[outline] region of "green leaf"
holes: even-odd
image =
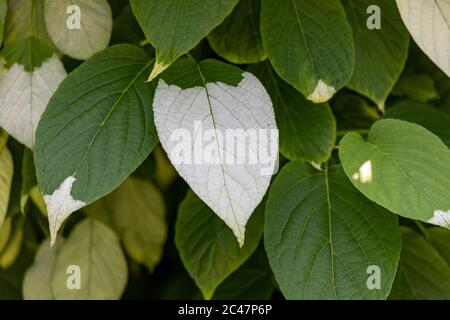
[[[123,242],[126,251],[136,262],[144,264],[152,271],[158,263],[162,256],[164,244],[167,237],[167,225],[165,219],[166,211],[164,201],[160,193],[152,183],[136,178],[129,177],[117,190],[96,202],[87,208],[88,213],[104,222],[116,231]]]
[[[0,269],[7,269],[11,267],[15,262],[19,256],[22,247],[24,236],[24,222],[25,218],[21,214],[12,219],[12,225],[9,239],[5,246],[0,254]]]
[[[241,246],[244,244],[246,224],[251,214],[262,200],[276,167],[278,154],[278,133],[271,101],[264,87],[255,76],[236,67],[212,59],[208,59],[198,63],[191,58],[181,58],[161,76],[156,90],[154,102],[155,122],[161,143],[173,165],[195,193],[231,228]]]
[[[415,74],[410,72],[406,72],[401,76],[399,80],[396,84],[393,90],[392,94],[399,96],[406,96],[419,101],[425,102],[438,99],[439,95],[432,77],[426,74]]]
[[[53,242],[61,224],[71,213],[104,196],[119,186],[147,157],[157,143],[157,139],[151,107],[154,93],[154,84],[144,84],[146,74],[151,64],[149,57],[139,48],[129,45],[116,45],[96,54],[70,74],[61,84],[51,99],[41,120],[36,135],[35,160],[38,183],[43,193],[48,209],[51,235]]]
[[[344,170],[351,181],[365,196],[395,213],[402,216],[427,222],[445,227],[450,227],[450,151],[444,143],[436,136],[419,125],[400,120],[387,119],[376,122],[372,127],[366,142],[359,134],[349,133],[341,140],[339,154]]]
[[[394,279],[400,252],[400,235],[398,229],[397,217],[364,197],[351,185],[340,166],[326,167],[324,171],[319,171],[307,164],[299,162],[293,162],[286,165],[277,176],[270,189],[266,210],[264,241],[270,264],[282,292],[287,299],[383,299],[387,297]],[[379,266],[381,273],[380,288],[370,290],[367,284],[369,276],[367,269],[371,266]]]
[[[120,246],[119,240],[113,231],[98,221],[87,219],[78,224],[64,243],[57,256],[54,273],[52,279],[52,289],[55,299],[72,300],[98,300],[103,299],[108,300],[120,298],[125,288],[128,277],[128,273],[126,261]],[[80,289],[74,290],[70,290],[67,285],[71,279],[68,277],[77,277],[77,271],[70,272],[72,266],[78,267],[80,272]]]
[[[324,162],[330,157],[336,138],[336,123],[330,107],[328,104],[317,105],[305,99],[302,94],[281,79],[273,70],[268,61],[260,64],[251,66],[248,70],[255,74],[263,83],[271,97],[274,107],[278,127],[280,131],[280,151],[282,155],[291,160],[298,160],[302,159],[318,163]]]
[[[240,0],[231,14],[226,18],[224,22],[211,32],[208,36],[208,41],[213,50],[230,62],[237,64],[241,64],[256,63],[265,59],[266,55],[262,43],[260,31],[260,6],[261,0]]]
[[[0,58],[0,125],[6,130],[16,139],[31,149],[35,143],[35,131],[42,114],[46,107],[50,98],[66,75],[66,72],[62,63],[47,44],[33,37],[19,40],[9,45],[4,49]],[[4,57],[5,63],[2,62]]]
[[[450,260],[446,260],[435,246],[437,244],[440,250],[445,247],[445,255],[448,259],[448,244],[450,240],[450,232],[439,228],[428,229],[426,233],[430,235],[432,242],[429,242],[415,231],[406,227],[401,227],[402,235],[402,251],[397,275],[390,295],[390,299],[401,300],[411,300],[415,299],[422,300],[450,299]],[[436,241],[446,240],[444,247]],[[442,231],[434,231],[438,229]]]
[[[25,208],[28,201],[33,188],[38,185],[37,184],[35,171],[35,167],[33,159],[33,154],[29,149],[25,149],[22,161],[22,168],[21,166],[22,174],[21,196],[20,203],[21,211],[25,213]]]
[[[38,249],[33,263],[27,270],[24,277],[22,290],[23,298],[26,300],[53,300],[54,298],[51,285],[57,257],[63,243],[63,239],[61,237],[51,248],[50,243],[50,239],[47,239],[41,243]]]
[[[324,102],[330,99],[336,91],[342,88],[349,82],[352,75],[355,63],[355,48],[351,28],[348,22],[343,8],[339,0],[282,0],[278,1],[268,0],[262,0],[261,28],[264,47],[273,66],[277,73],[286,81],[304,94],[307,99],[317,103]]]
[[[198,1],[190,0],[157,0],[150,2],[146,0],[130,0],[133,12],[137,19],[147,38],[156,50],[156,61],[151,74],[149,80],[153,79],[166,69],[182,55],[189,51],[205,37],[229,15],[239,0],[202,0]]]
[[[3,35],[4,31],[3,31],[5,23],[5,20],[7,12],[7,0],[0,0],[0,47],[1,47],[3,40]]]
[[[439,137],[440,137],[445,144],[450,148],[450,115],[430,105],[413,101],[407,101],[409,100],[397,103],[392,107],[388,108],[385,114],[385,118],[390,118],[402,120],[419,124]]]
[[[14,169],[13,159],[10,151],[5,147],[0,153],[0,228],[1,228],[7,213],[10,196]]]
[[[350,88],[374,101],[382,111],[384,108],[384,104],[395,83],[396,83],[402,71],[406,61],[408,53],[409,35],[401,20],[394,1],[390,0],[344,0],[342,3],[346,11],[351,26],[353,30],[353,36],[355,41],[356,61],[355,67],[351,81],[346,85]],[[367,10],[374,5],[378,6],[380,10],[379,15],[381,29],[369,29],[367,24],[370,20],[377,17],[377,13]]]
[[[226,279],[223,282],[217,289],[214,294],[213,299],[220,300],[266,300],[271,298],[275,289],[271,270],[268,264],[267,256],[261,246],[241,267]]]
[[[79,0],[45,0],[44,12],[45,16],[45,23],[49,34],[52,40],[61,52],[75,59],[84,60],[107,47],[110,39],[113,26],[112,12],[107,0],[97,0],[93,1]]]
[[[414,1],[400,0],[396,0],[397,5],[402,19],[415,42],[430,59],[443,71],[450,77],[450,52],[448,48],[448,44],[450,40],[450,7],[447,0],[440,0],[428,1],[418,0]]]
[[[202,292],[205,299],[210,299],[218,286],[247,260],[257,247],[261,237],[263,226],[263,206],[259,206],[255,211],[248,224],[245,245],[240,249],[232,232],[214,213],[211,209],[192,192],[189,192],[179,208],[175,229],[175,241],[185,267]]]

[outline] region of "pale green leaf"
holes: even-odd
[[[336,123],[333,114],[329,105],[325,103],[317,105],[305,99],[302,94],[281,79],[273,70],[268,61],[260,64],[251,66],[248,70],[255,74],[263,83],[271,97],[274,107],[277,124],[280,131],[280,151],[282,155],[291,160],[299,160],[301,159],[317,163],[323,162],[329,158],[336,139]]]
[[[345,171],[350,180],[365,196],[395,213],[402,216],[427,222],[448,228],[450,224],[450,151],[444,143],[435,135],[419,125],[400,120],[386,119],[375,122],[370,131],[366,142],[361,135],[354,133],[349,133],[340,141],[339,155]]]
[[[129,177],[117,190],[96,202],[87,208],[88,213],[104,222],[113,228],[122,240],[126,251],[136,262],[144,264],[152,271],[160,260],[162,256],[164,244],[167,237],[167,224],[165,220],[165,215],[166,211],[164,201],[161,194],[155,186],[149,182],[136,178]]]
[[[45,22],[49,35],[54,43],[61,52],[75,59],[84,60],[107,47],[110,39],[113,26],[112,12],[107,0],[45,0],[44,12],[45,16]]]
[[[0,46],[2,45],[3,39],[4,28],[6,15],[7,13],[7,0],[0,0]]]
[[[8,241],[0,254],[0,269],[7,269],[11,267],[19,256],[22,247],[24,236],[24,222],[25,218],[20,214],[12,219],[12,223],[10,235]]]
[[[243,264],[256,249],[261,237],[263,226],[263,205],[257,208],[249,221],[246,234],[246,241],[243,247],[239,247],[231,230],[215,215],[213,211],[192,192],[190,191],[180,206],[175,228],[175,241],[185,267],[200,289],[206,299],[210,299],[216,289],[226,278]]]
[[[52,280],[52,289],[55,299],[72,300],[98,300],[102,299],[107,300],[118,299],[121,297],[127,283],[128,273],[126,261],[120,245],[119,239],[112,230],[100,222],[94,220],[86,219],[76,226],[67,239],[60,250],[56,259],[55,269]],[[80,289],[70,289],[67,285],[70,280],[69,276],[74,276],[74,283],[78,274],[76,271],[66,272],[77,268],[69,268],[72,266],[78,267],[80,272]]]
[[[104,196],[119,186],[147,157],[157,143],[157,138],[153,121],[152,104],[154,92],[154,85],[144,83],[151,63],[149,57],[139,48],[129,45],[116,45],[96,54],[71,73],[61,84],[51,100],[40,122],[36,135],[35,159],[38,182],[46,201],[49,217],[51,235],[53,241],[61,224],[70,214]]]
[[[0,229],[4,221],[8,208],[11,190],[14,168],[13,160],[12,156],[10,152],[7,148],[4,148],[3,151],[0,151]]]
[[[307,164],[299,162],[291,162],[283,168],[271,186],[267,203],[264,237],[264,241],[270,264],[282,292],[287,299],[384,299],[388,296],[395,274],[400,253],[400,237],[396,216],[367,199],[351,185],[340,166],[326,167],[324,171],[319,171]],[[366,272],[370,266],[379,266],[381,274],[380,289],[369,289],[367,282],[370,275]]]
[[[150,42],[156,51],[156,61],[149,79],[150,81],[157,76],[174,62],[182,55],[189,51],[204,38],[230,14],[234,6],[237,4],[238,0],[158,0],[151,1],[143,0],[130,0],[133,11],[146,37]]]
[[[226,18],[224,22],[211,32],[208,36],[208,41],[213,50],[230,62],[237,64],[241,64],[256,63],[265,59],[266,55],[262,43],[260,31],[260,10],[261,0],[241,0],[236,6],[231,14]]]
[[[277,1],[269,0],[262,0],[261,28],[264,47],[271,62],[277,73],[286,81],[304,94],[307,99],[317,103],[324,102],[330,99],[335,92],[343,87],[349,82],[352,75],[355,63],[355,48],[351,28],[348,22],[343,8],[339,0],[281,0]]]
[[[356,61],[355,67],[352,78],[347,86],[361,94],[367,96],[377,104],[380,109],[384,110],[384,103],[401,73],[405,64],[408,54],[409,34],[401,21],[399,13],[394,1],[390,0],[343,0],[342,3],[346,11],[351,26],[353,30],[353,36],[355,41]],[[379,18],[380,25],[380,29],[368,29],[368,23],[375,22]],[[373,6],[378,6],[379,12],[368,11]]]

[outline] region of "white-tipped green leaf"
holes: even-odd
[[[339,0],[281,0],[277,1],[269,0],[262,0],[261,29],[264,47],[275,70],[283,79],[300,91],[310,100],[316,103],[324,102],[330,99],[335,92],[343,87],[349,82],[352,75],[355,63],[355,50],[351,27],[348,22],[343,8]]]
[[[450,77],[450,2],[447,0],[396,0],[397,5],[402,19],[415,42],[430,59],[443,71]]]
[[[145,35],[156,51],[156,61],[150,76],[149,80],[153,79],[166,69],[182,55],[189,51],[204,38],[230,14],[233,8],[238,2],[238,0],[157,0],[150,1],[145,0],[130,0],[133,11]]]
[[[77,225],[71,233],[69,237],[64,243],[57,256],[55,266],[55,270],[52,279],[52,290],[55,299],[64,300],[108,300],[119,299],[122,295],[126,286],[128,278],[128,273],[126,260],[122,251],[119,240],[112,230],[100,222],[94,220],[86,219]]]
[[[61,52],[75,59],[84,60],[107,47],[111,36],[113,24],[112,12],[107,0],[45,0],[45,5],[44,9],[45,17],[45,22],[49,35],[54,43]]]
[[[215,290],[225,279],[242,265],[252,254],[256,249],[260,241],[263,229],[263,219],[264,205],[259,206],[255,211],[248,224],[246,242],[240,249],[232,232],[214,213],[214,212],[190,190],[181,204],[179,210],[175,228],[175,242],[185,267],[200,289],[205,299],[211,299]]]
[[[271,186],[266,208],[264,243],[271,267],[282,292],[287,299],[385,299],[388,295],[395,275],[400,254],[400,238],[397,217],[391,213],[367,199],[351,185],[340,166],[333,166],[320,171],[305,163],[291,162],[283,168]],[[375,269],[381,277],[378,284],[370,278]]]
[[[38,249],[33,263],[27,270],[24,276],[22,288],[22,292],[24,300],[52,300],[54,297],[51,285],[56,263],[57,256],[63,244],[63,238],[60,238],[51,248],[50,243],[50,239],[47,239],[41,243]]]
[[[9,200],[11,191],[11,187],[14,169],[12,156],[10,152],[7,148],[3,148],[3,150],[0,150],[0,229],[4,221],[8,208]]]
[[[51,97],[61,82],[66,76],[66,72],[63,65],[59,59],[46,44],[32,37],[15,42],[7,46],[0,57],[0,78],[0,126],[4,128],[11,135],[17,140],[29,148],[33,148],[35,143],[35,132],[41,117]]]
[[[156,90],[154,103],[155,123],[161,143],[173,165],[194,191],[233,231],[240,245],[244,244],[246,224],[251,214],[261,201],[268,187],[277,162],[278,148],[278,133],[271,101],[265,89],[255,76],[236,67],[213,60],[205,60],[198,64],[190,58],[183,58],[178,61],[161,76]]]
[[[44,195],[44,199],[47,205],[52,242],[54,241],[58,230],[63,221],[73,212],[113,191],[144,161],[157,143],[157,138],[153,122],[152,103],[154,92],[154,85],[144,83],[152,62],[144,51],[131,45],[116,45],[96,54],[70,74],[61,84],[51,99],[38,127],[35,152],[36,171],[39,185]]]
[[[349,133],[340,141],[339,155],[345,171],[351,181],[365,196],[395,213],[402,216],[427,222],[444,227],[450,228],[450,151],[440,138],[419,125],[400,120],[387,119],[376,122],[372,127],[366,140],[360,135],[356,133]]]
[[[405,64],[408,53],[409,35],[400,18],[395,2],[391,0],[343,0],[342,3],[346,11],[351,26],[353,30],[353,36],[355,41],[356,63],[352,78],[347,86],[352,89],[368,97],[377,104],[380,109],[384,109],[384,103],[401,73]]]
[[[240,64],[256,63],[265,59],[266,55],[262,43],[260,31],[260,10],[261,0],[241,0],[236,6],[231,14],[225,20],[225,21],[210,33],[207,38],[210,45],[216,53],[233,63]]]
[[[157,188],[149,182],[136,178],[130,177],[116,190],[112,193],[96,202],[87,208],[88,213],[104,222],[113,228],[121,239],[128,255],[136,261],[145,265],[152,271],[158,263],[162,256],[165,241],[167,237],[167,224],[165,218],[165,204],[161,194]]]
[[[405,227],[401,227],[402,235],[402,251],[397,274],[390,295],[390,299],[399,300],[450,300],[450,261],[448,258],[448,246],[450,242],[450,231],[438,228],[427,229],[426,233],[428,237],[426,238],[409,228]]]
[[[304,160],[319,163],[326,161],[330,157],[336,138],[336,122],[330,107],[328,104],[315,104],[305,99],[302,94],[280,78],[274,71],[268,62],[264,62],[259,64],[250,66],[249,71],[253,73],[261,80],[271,97],[273,102],[277,124],[280,130],[280,151],[282,155],[291,160]]]

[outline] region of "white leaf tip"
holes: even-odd
[[[153,80],[158,76],[171,65],[156,62],[153,68],[147,81],[147,82],[151,82]]]
[[[433,217],[428,220],[427,222],[431,224],[437,225],[445,228],[450,229],[450,209],[446,211],[440,210],[435,210],[433,213]]]
[[[336,89],[333,87],[326,84],[323,80],[319,79],[314,90],[307,98],[309,100],[315,103],[322,103],[327,101],[336,93]]]

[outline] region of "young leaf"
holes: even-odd
[[[416,74],[409,72],[405,72],[400,78],[393,89],[392,94],[398,96],[406,96],[419,101],[424,102],[435,100],[439,99],[439,94],[436,88],[432,77],[426,74]]]
[[[156,90],[154,103],[155,123],[161,143],[173,165],[194,191],[232,230],[241,246],[244,244],[245,226],[251,214],[262,199],[269,185],[271,176],[274,172],[278,153],[278,137],[272,104],[266,91],[256,77],[233,66],[213,60],[205,60],[198,64],[192,59],[184,58],[179,60],[161,76]]]
[[[120,298],[126,286],[128,275],[127,264],[118,239],[114,232],[100,222],[94,220],[86,219],[77,225],[63,245],[59,252],[56,260],[55,269],[52,279],[52,289],[55,299],[72,300],[96,300],[103,299],[108,300]],[[79,281],[79,289],[75,290],[68,288],[68,282],[77,287],[77,283]]]
[[[58,86],[66,76],[66,72],[59,58],[53,53],[52,49],[43,42],[35,38],[31,37],[26,39],[15,42],[6,47],[2,54],[4,61],[0,56],[0,78],[0,126],[6,130],[16,139],[31,149],[35,143],[35,131],[50,98],[56,90]]]
[[[3,39],[3,31],[5,23],[5,21],[7,10],[7,0],[0,0],[0,46],[2,45]]]
[[[164,201],[160,193],[153,184],[143,180],[130,177],[116,190],[112,193],[96,202],[87,208],[88,213],[104,222],[115,230],[123,242],[126,252],[136,261],[145,265],[152,271],[160,260],[163,252],[163,248],[167,235],[167,225],[165,219],[165,208]]]
[[[1,228],[7,213],[10,195],[13,175],[14,169],[12,156],[10,152],[6,147],[0,153],[0,228]]]
[[[450,5],[447,0],[436,0],[432,1],[426,0],[396,0],[397,5],[402,19],[415,42],[432,61],[443,71],[450,77],[450,52],[449,48],[450,42]]]
[[[190,191],[180,206],[175,228],[175,241],[185,267],[202,292],[205,299],[210,299],[218,286],[247,260],[256,249],[260,240],[263,229],[263,205],[257,208],[249,221],[247,231],[247,240],[242,248],[238,246],[232,233],[222,221],[215,215],[213,211],[192,192]]]
[[[355,42],[356,62],[354,71],[351,80],[347,86],[361,94],[367,96],[376,103],[381,110],[384,110],[384,103],[401,73],[405,64],[408,53],[409,35],[401,21],[398,11],[394,2],[390,0],[344,0],[342,3],[346,11],[351,26],[353,30],[353,35]],[[375,23],[378,17],[380,24],[380,29],[369,28],[368,23]],[[367,11],[377,5],[380,10],[377,17],[377,12]]]
[[[61,52],[75,59],[84,60],[107,47],[110,39],[113,25],[112,12],[107,0],[60,0],[56,1],[52,0],[45,0],[44,12],[45,16],[45,22],[49,35],[54,43]]]
[[[263,48],[260,32],[260,6],[261,0],[241,0],[236,6],[231,14],[226,18],[224,22],[211,32],[208,36],[208,41],[213,50],[230,62],[237,64],[241,64],[256,63],[265,59],[266,55]]]
[[[345,86],[349,81],[352,75],[355,63],[355,50],[351,29],[340,1],[336,0],[281,0],[277,1],[269,0],[262,0],[261,28],[264,47],[273,66],[277,73],[286,81],[304,94],[307,99],[317,103],[325,102],[331,98],[335,92]]]
[[[275,114],[280,133],[280,151],[282,155],[291,160],[299,160],[301,159],[317,163],[321,163],[327,160],[331,155],[332,149],[336,139],[336,123],[333,114],[329,105],[325,103],[320,105],[317,105],[305,99],[302,94],[281,79],[275,73],[268,62],[264,62],[256,65],[250,66],[249,71],[255,74],[263,83],[271,97],[274,105]]]
[[[182,1],[178,0],[155,0],[150,2],[146,0],[130,0],[133,11],[148,40],[156,50],[156,61],[150,76],[149,80],[153,79],[166,69],[182,55],[189,51],[205,37],[229,15],[239,0],[186,0]]]
[[[358,133],[349,133],[340,141],[339,155],[346,174],[352,182],[365,196],[395,213],[402,216],[427,222],[444,227],[450,228],[450,151],[444,143],[436,136],[419,125],[400,120],[387,119],[376,122],[372,127],[366,142]]]
[[[54,298],[51,286],[53,276],[57,257],[63,243],[63,239],[60,237],[53,247],[50,247],[50,239],[47,239],[41,243],[37,251],[34,262],[28,269],[25,274],[23,282],[22,292],[24,300],[53,300]]]
[[[299,162],[293,162],[286,165],[281,171],[270,188],[269,197],[267,202],[264,241],[270,264],[282,292],[287,299],[384,299],[388,296],[395,274],[400,253],[400,238],[397,217],[364,197],[351,185],[340,166],[332,166],[320,172],[307,164]],[[368,268],[376,265],[381,273],[377,290],[370,290]]]
[[[119,186],[146,158],[158,141],[154,126],[151,105],[154,93],[154,85],[144,83],[146,75],[151,64],[147,55],[139,48],[125,44],[111,47],[93,56],[74,71],[63,81],[50,101],[38,127],[35,154],[37,179],[47,205],[52,242],[54,242],[58,230],[61,224],[71,213],[104,196]]]
[[[22,215],[18,215],[12,219],[12,224],[10,236],[5,246],[0,254],[0,269],[8,269],[14,264],[18,257],[20,253],[22,247],[24,236],[24,221],[25,219]]]
[[[390,118],[402,120],[419,124],[439,137],[440,137],[445,144],[450,148],[450,115],[430,105],[413,101],[402,101],[387,109],[385,116],[386,118]]]
[[[428,299],[432,300],[439,299],[450,299],[450,260],[446,260],[442,254],[438,249],[444,248],[443,252],[448,256],[448,244],[450,240],[450,235],[449,231],[438,228],[434,228],[430,230],[430,236],[433,241],[430,243],[415,231],[406,227],[401,227],[402,235],[402,251],[398,270],[390,296],[390,299],[401,300],[409,300],[418,299],[423,300]],[[445,239],[445,247],[433,242],[442,240]],[[436,229],[443,230],[435,233]]]

